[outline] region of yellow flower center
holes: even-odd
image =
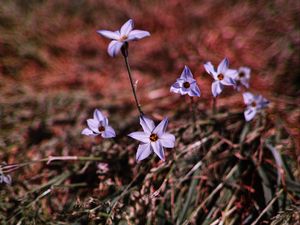
[[[190,83],[188,82],[184,82],[183,85],[184,88],[189,88],[190,87]]]
[[[158,135],[154,133],[152,133],[149,138],[150,140],[150,141],[154,142],[158,140]]]
[[[222,74],[220,74],[216,77],[220,80],[223,80],[224,79],[224,75]]]
[[[126,40],[127,40],[128,36],[126,35],[123,36],[118,40],[122,42]]]

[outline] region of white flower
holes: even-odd
[[[247,108],[244,113],[244,114],[246,121],[248,121],[252,120],[255,116],[257,112],[266,107],[269,103],[269,101],[260,95],[253,95],[253,94],[249,92],[244,92],[243,95],[244,102],[247,106]]]
[[[102,114],[100,110],[96,109],[95,110],[93,114],[93,119],[89,119],[87,120],[88,128],[85,128],[81,133],[81,134],[94,137],[100,134],[103,138],[112,138],[116,136],[114,129],[110,126],[108,124],[108,119]]]
[[[226,75],[231,77],[231,78],[235,80],[236,84],[235,87],[239,92],[241,88],[241,85],[246,86],[244,87],[249,88],[249,83],[251,71],[251,69],[247,67],[241,67],[236,70],[230,69],[229,68],[226,72]]]
[[[204,64],[204,67],[207,73],[208,73],[213,77],[215,81],[212,84],[211,90],[214,97],[218,96],[222,91],[224,89],[224,85],[229,86],[235,85],[235,82],[230,76],[226,75],[226,73],[228,69],[229,63],[227,58],[224,58],[218,66],[217,71],[215,71],[214,67],[211,62],[208,62]]]
[[[112,40],[109,45],[107,50],[109,55],[112,57],[114,57],[119,53],[121,48],[125,42],[127,42],[137,40],[150,36],[150,34],[148,31],[140,30],[133,30],[134,26],[133,20],[129,19],[121,28],[119,31],[114,31],[102,30],[98,30],[97,33],[107,38],[112,39]]]
[[[169,148],[173,148],[175,144],[175,135],[165,132],[168,124],[168,119],[164,118],[156,127],[153,121],[145,116],[142,115],[140,118],[140,123],[144,131],[142,132],[140,131],[131,133],[127,135],[143,143],[139,145],[136,155],[136,160],[138,161],[142,160],[146,158],[154,151],[155,155],[156,153],[160,159],[163,160],[165,159],[164,154],[164,147]]]

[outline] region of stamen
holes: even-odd
[[[188,82],[184,82],[183,85],[183,87],[187,89],[188,88],[190,87],[190,83]]]
[[[257,105],[255,101],[254,100],[251,104],[252,107],[256,107],[256,105]]]
[[[150,140],[150,141],[154,142],[158,140],[158,135],[154,133],[152,133],[149,138]]]
[[[105,127],[101,125],[102,126],[98,126],[100,127],[98,128],[100,132],[104,132],[105,131]]]
[[[220,74],[216,77],[220,80],[223,80],[224,79],[224,75],[222,74]]]
[[[244,72],[240,72],[239,75],[240,79],[241,78],[245,76],[245,73]]]

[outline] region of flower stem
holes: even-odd
[[[132,77],[131,72],[130,66],[128,60],[128,44],[129,43],[125,42],[121,49],[122,54],[124,57],[125,62],[128,73],[129,78],[131,86],[135,101],[136,105],[137,108],[140,114],[140,115],[144,115],[143,110],[142,112],[141,106],[137,98],[136,89],[135,89]]]
[[[90,156],[84,157],[86,156],[47,156],[49,157],[37,160],[30,161],[22,163],[13,164],[0,166],[0,171],[2,171],[6,173],[9,173],[14,171],[22,167],[30,165],[35,163],[46,162],[46,164],[50,164],[53,161],[66,161],[70,160],[83,161],[100,161],[103,159],[100,157],[96,157]]]
[[[217,99],[215,96],[213,99],[212,110],[214,116],[217,112]]]

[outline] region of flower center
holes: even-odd
[[[220,80],[223,80],[224,79],[224,75],[222,74],[220,74],[216,77]]]
[[[126,40],[127,40],[128,36],[126,35],[123,36],[118,40],[122,42]]]
[[[257,105],[255,101],[254,100],[251,104],[252,107],[256,107],[256,105]]]
[[[157,134],[153,133],[152,133],[149,138],[150,140],[150,141],[154,142],[158,140],[158,138]]]
[[[105,131],[105,127],[101,125],[102,126],[98,126],[100,127],[98,128],[100,132],[101,132]]]
[[[190,87],[190,83],[188,82],[184,82],[183,85],[184,88],[189,88]]]
[[[245,73],[244,72],[240,72],[239,75],[240,79],[241,78],[245,77]]]

